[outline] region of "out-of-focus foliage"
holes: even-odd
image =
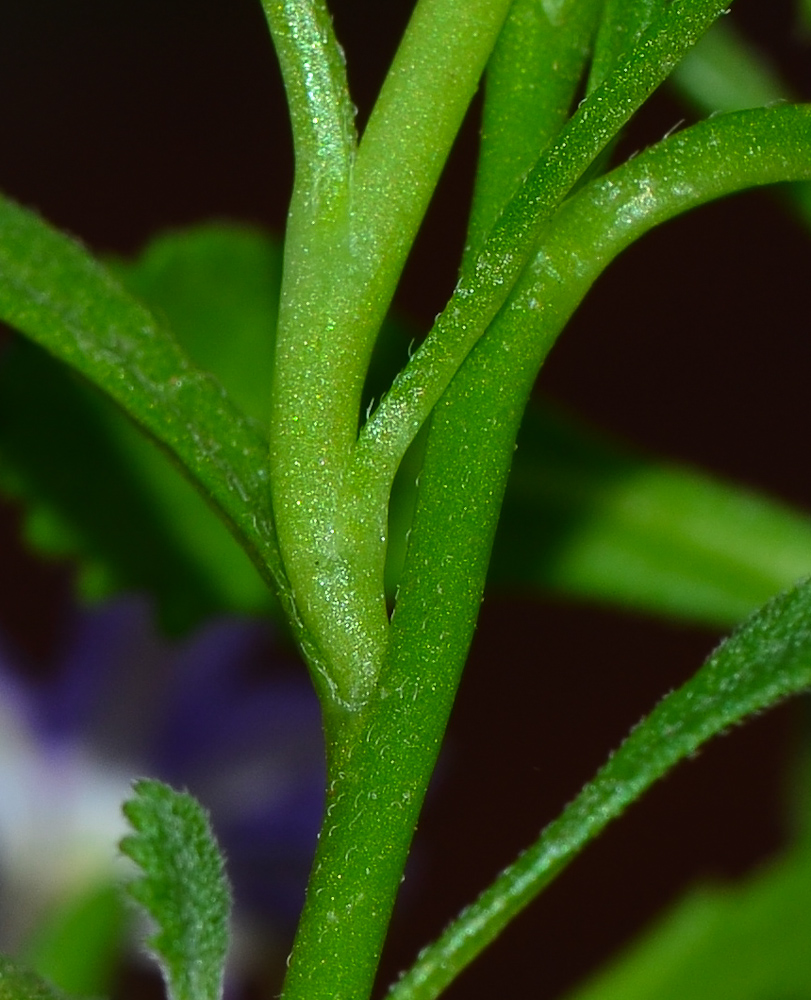
[[[802,998],[811,996],[811,949],[807,946],[811,935],[811,852],[805,843],[738,884],[699,887],[692,891],[638,941],[603,972],[568,996],[567,1000],[707,1000],[765,1000],[769,998]]]

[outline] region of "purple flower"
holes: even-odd
[[[45,681],[31,682],[0,644],[0,868],[5,896],[15,902],[15,923],[60,897],[110,874],[123,824],[119,809],[133,778],[146,774],[192,792],[206,807],[227,859],[238,916],[262,920],[284,933],[292,929],[301,904],[323,804],[324,764],[318,704],[302,668],[281,653],[267,624],[229,619],[213,621],[182,642],[167,641],[155,631],[147,601],[130,597],[94,610],[76,613],[61,655]]]

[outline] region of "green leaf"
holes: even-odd
[[[0,199],[0,316],[103,389],[184,466],[248,546],[282,579],[266,492],[266,449],[261,431],[239,411],[211,376],[194,367],[173,339],[144,306],[127,294],[115,278],[75,242],[47,226],[41,219],[7,199]]]
[[[567,1000],[694,1000],[716,1000],[721,997],[748,1000],[811,996],[811,907],[811,850],[793,850],[738,885],[696,888],[606,969],[568,996]]]
[[[776,597],[755,614],[715,652],[689,682],[665,698],[633,732],[574,801],[510,867],[428,947],[388,995],[399,1000],[430,1000],[438,995],[512,919],[554,879],[591,839],[676,763],[694,753],[705,741],[741,720],[811,686],[811,581]]]
[[[285,270],[276,353],[285,360],[274,371],[270,456],[274,516],[288,576],[312,644],[310,655],[325,700],[338,705],[335,717],[366,702],[385,650],[388,618],[383,585],[389,483],[373,491],[365,481],[358,483],[351,470],[364,380],[375,337],[384,319],[419,224],[511,0],[422,0],[417,4],[354,158],[339,153],[348,146],[333,128],[322,144],[317,138],[323,112],[327,124],[341,107],[342,93],[321,69],[334,41],[323,2],[290,2],[265,4],[290,95],[296,150],[297,168],[285,242]],[[298,114],[302,90],[310,97],[309,112]]]
[[[691,109],[703,115],[715,115],[721,112],[753,108],[794,100],[793,90],[762,51],[731,24],[728,17],[714,24],[694,49],[690,51],[674,70],[669,82]],[[806,226],[811,226],[811,183],[784,184],[779,190]]]
[[[0,955],[0,1000],[65,1000],[65,995],[51,985],[27,967],[4,955]]]
[[[690,469],[637,456],[546,407],[530,406],[521,429],[490,567],[490,584],[506,586],[522,585],[722,627],[734,625],[773,595],[811,571],[811,519],[781,504]]]
[[[489,526],[494,527],[521,416],[540,367],[562,328],[603,267],[634,239],[678,212],[746,185],[807,176],[809,167],[809,108],[782,106],[723,116],[685,130],[581,189],[562,206],[549,226],[537,256],[517,284],[508,304],[464,363],[433,415],[420,489],[414,524],[392,631],[404,626],[406,605],[413,643],[425,652],[421,669],[446,673],[453,635],[462,649],[469,640],[481,600],[477,580],[489,558]],[[465,567],[454,580],[448,572],[450,567]],[[412,550],[415,559],[413,575],[407,571]],[[680,182],[684,176],[692,177],[690,186]],[[434,632],[425,623],[436,623]]]
[[[349,95],[344,55],[334,35],[330,14],[325,0],[262,0],[262,5],[279,61],[286,92],[292,127],[297,175],[294,198],[300,211],[320,194],[325,215],[327,202],[334,204],[335,196],[341,197],[348,182],[357,139],[354,121],[354,109]]]
[[[282,268],[282,242],[256,230],[228,223],[210,223],[157,236],[135,260],[109,262],[128,290],[147,304],[156,315],[165,317],[175,338],[197,366],[214,374],[241,410],[265,427],[270,417],[270,387]]]
[[[353,459],[358,479],[371,467],[388,489],[399,462],[418,430],[480,338],[495,319],[537,252],[538,242],[557,209],[592,164],[654,90],[665,80],[677,63],[723,11],[726,4],[715,0],[674,0],[662,8],[626,59],[622,59],[604,82],[590,94],[539,157],[493,227],[480,253],[469,257],[453,294],[422,345],[394,382],[390,391],[363,427]],[[380,484],[369,482],[369,494]]]
[[[375,280],[384,309],[388,307],[403,267],[451,149],[514,2],[510,0],[418,0],[363,134],[354,171],[355,200],[353,226],[368,261],[381,275]],[[539,0],[529,0],[537,7]]]
[[[24,343],[16,344],[0,365],[0,476],[7,490],[24,501],[28,509],[26,528],[30,540],[44,553],[79,558],[78,586],[85,595],[98,600],[120,590],[144,589],[153,594],[163,626],[176,633],[215,613],[263,613],[273,607],[270,591],[230,532],[170,460],[127,421],[118,409],[37,349]],[[237,226],[205,225],[186,232],[158,237],[136,261],[112,265],[127,286],[166,320],[195,362],[215,374],[249,415],[266,423],[282,251],[275,240]]]
[[[122,591],[145,590],[152,596],[162,626],[171,633],[183,632],[208,615],[226,612],[255,612],[271,605],[270,592],[229,531],[169,459],[108,401],[35,345],[20,338],[4,353],[0,367],[0,487],[23,505],[25,516],[23,524],[27,542],[46,556],[73,559],[77,564],[76,585],[84,598],[96,601]]]
[[[270,504],[267,470],[267,445],[263,431],[234,405],[215,378],[195,367],[166,330],[144,306],[125,292],[118,281],[79,246],[50,228],[32,213],[0,198],[0,316],[100,387],[170,454],[226,522],[268,582],[273,582],[293,621],[297,619],[278,551]]]
[[[669,81],[681,99],[694,111],[706,115],[771,105],[776,103],[794,100],[793,90],[763,53],[726,18],[716,22],[698,44],[675,69]],[[811,226],[811,183],[784,184],[779,190],[807,226]]]
[[[727,18],[717,21],[674,70],[669,82],[690,105],[701,114],[706,115],[747,109],[795,99],[791,89],[780,77],[761,52]]]
[[[129,893],[155,922],[159,930],[146,942],[160,964],[172,1000],[219,1000],[222,994],[223,976],[229,940],[230,892],[224,870],[224,863],[203,809],[189,794],[176,792],[165,784],[152,780],[138,780],[134,786],[135,796],[124,804],[123,811],[135,833],[122,839],[121,850],[141,868],[143,876],[128,884]]]
[[[433,411],[408,549],[392,620],[389,649],[378,687],[381,692],[402,694],[369,707],[375,735],[370,751],[387,760],[380,747],[397,745],[386,788],[400,789],[408,778],[409,803],[422,792],[419,765],[430,766],[433,748],[443,729],[479,609],[486,566],[521,415],[540,363],[582,294],[602,265],[597,259],[606,250],[606,262],[626,244],[627,228],[651,226],[656,217],[648,212],[663,194],[671,209],[720,194],[725,180],[751,184],[775,171],[808,170],[808,111],[771,109],[697,127],[685,138],[676,136],[603,179],[592,182],[564,204],[547,230],[542,249],[488,333],[470,354],[438,406]],[[454,953],[458,938],[447,953],[441,944],[425,954],[431,964],[425,996],[434,996],[472,955],[464,955],[457,964]],[[598,231],[584,224],[589,214],[578,211],[598,191],[607,199]],[[395,840],[380,820],[378,826],[386,841],[366,822],[363,835],[391,853]],[[764,139],[756,149],[776,161],[755,166],[753,136],[764,125]],[[320,881],[325,891],[350,901],[336,877]],[[468,935],[475,951],[484,945],[469,922],[459,935]],[[423,996],[422,964],[409,980],[418,996]],[[690,146],[697,154],[697,169],[690,169],[681,155]],[[341,848],[347,835],[340,825],[336,805],[336,850]],[[486,930],[491,914],[481,907],[472,916]],[[635,178],[625,199],[620,180]],[[669,165],[661,174],[654,168],[660,155]],[[694,179],[687,191],[680,179],[686,175]],[[714,139],[721,168],[715,170]],[[776,141],[781,122],[788,127]],[[399,998],[411,996],[406,985]],[[344,792],[351,803],[352,788]],[[369,857],[373,848],[363,842]]]
[[[75,996],[100,996],[108,993],[112,985],[114,970],[123,946],[126,922],[118,885],[102,885],[86,890],[77,898],[72,898],[47,915],[26,943],[24,950],[25,961],[39,974],[68,994]]]

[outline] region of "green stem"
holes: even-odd
[[[337,194],[340,200],[347,185],[356,143],[353,108],[349,95],[342,53],[334,37],[329,12],[324,0],[261,0],[279,60],[287,96],[293,134],[296,168],[294,201],[312,205],[313,198],[321,197],[321,207]]]
[[[402,684],[409,675],[423,685],[458,677],[476,620],[492,541],[521,414],[538,369],[564,325],[599,273],[622,249],[653,226],[700,203],[752,185],[806,177],[811,174],[811,107],[782,107],[712,119],[667,140],[602,179],[591,183],[561,209],[540,251],[490,330],[470,355],[434,413],[403,580],[393,622],[392,653],[381,682]],[[443,937],[397,991],[402,1000],[426,1000],[453,977],[496,932],[490,928],[477,937],[477,914],[471,914],[471,922],[451,937]],[[421,650],[418,674],[410,674],[414,663],[397,652],[415,646]],[[449,958],[449,940],[460,955]]]
[[[371,991],[383,943],[430,772],[433,768],[455,688],[453,681],[420,683],[416,662],[408,680],[394,688],[382,682],[373,694],[355,740],[336,751],[331,760],[326,813],[307,896],[283,993],[283,1000],[366,1000]]]
[[[481,599],[489,553],[521,413],[539,363],[600,269],[634,238],[658,222],[700,202],[749,184],[808,174],[810,162],[809,109],[778,108],[715,120],[683,132],[585,189],[561,211],[555,237],[517,289],[509,307],[470,356],[434,415],[385,667],[352,741],[333,756],[328,810],[284,995],[285,1000],[363,1000],[369,993],[402,868],[468,648]],[[596,247],[594,266],[584,266],[581,247]],[[570,285],[560,283],[557,268],[576,277]],[[539,310],[536,295],[546,304]]]
[[[451,148],[492,51],[512,0],[419,0],[364,133],[355,164],[353,198],[353,231],[370,269],[369,299],[387,310],[406,259]]]
[[[312,638],[311,667],[322,695],[335,707],[357,712],[368,699],[385,650],[388,623],[383,586],[387,524],[387,492],[367,493],[362,482],[346,474],[356,437],[361,393],[375,336],[387,310],[409,248],[506,12],[509,0],[420,0],[382,92],[355,162],[348,93],[324,3],[302,2],[277,5],[266,0],[265,7],[280,57],[291,106],[297,160],[296,179],[288,226],[272,403],[271,468],[274,505],[280,545],[301,618]]]
[[[585,101],[549,147],[542,154],[495,225],[480,254],[464,270],[454,294],[421,347],[395,381],[393,387],[362,430],[354,461],[391,481],[406,449],[467,355],[501,308],[533,253],[537,241],[552,212],[599,153],[727,5],[716,0],[674,0],[644,34],[635,48]]]
[[[659,15],[669,0],[605,0],[603,13],[595,42],[594,53],[588,80],[587,93],[591,92],[605,80],[621,60],[629,55],[638,44],[641,37]]]
[[[490,230],[545,146],[550,142],[570,115],[576,91],[581,80],[604,0],[569,0],[553,6],[541,0],[515,0],[487,67],[479,160],[469,226],[466,254],[479,252]]]
[[[356,143],[353,115],[341,53],[323,0],[263,1],[278,53],[289,102],[296,158],[296,172],[288,222],[273,379],[270,442],[271,486],[280,547],[303,628],[311,639],[306,650],[313,676],[328,712],[355,709],[364,701],[384,647],[387,621],[381,586],[368,574],[346,569],[358,544],[357,526],[347,522],[340,499],[343,466],[355,440],[358,408],[365,370],[358,358],[352,285],[342,272],[353,270],[349,233],[350,182]]]
[[[368,995],[407,850],[447,717],[478,608],[489,549],[520,413],[538,363],[594,276],[589,270],[592,230],[561,235],[560,260],[577,265],[560,271],[574,276],[573,284],[565,283],[541,254],[519,283],[508,307],[469,359],[435,414],[412,537],[384,665],[365,705],[356,711],[356,724],[341,745],[331,742],[329,806],[284,995],[287,1000],[363,1000]],[[718,143],[718,133],[705,131],[706,145],[691,162],[680,135],[655,150],[677,171],[669,175],[671,214],[690,202],[702,177],[712,197],[712,180],[701,166]],[[631,172],[625,214],[611,184],[602,189],[605,203],[592,224],[600,232],[614,223],[630,232],[649,207],[652,175]],[[795,118],[760,119],[770,142],[792,140],[805,167],[807,118],[795,110]],[[751,121],[741,119],[736,137],[745,155],[757,159],[751,147]],[[770,167],[772,173],[800,168],[784,158]],[[595,255],[603,264],[611,249],[604,239]],[[550,292],[542,310],[534,297],[540,287]],[[697,172],[699,182],[684,185],[690,168]],[[729,151],[724,149],[720,165],[727,164]],[[777,136],[781,121],[787,134]],[[731,182],[719,167],[723,183]]]

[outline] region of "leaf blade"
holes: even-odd
[[[276,542],[267,481],[267,446],[263,432],[238,409],[213,377],[196,368],[172,338],[141,303],[131,297],[108,271],[75,242],[54,230],[31,212],[4,198],[0,200],[0,317],[100,387],[173,457],[215,508],[289,608],[293,606]]]
[[[480,252],[467,260],[453,294],[425,340],[396,379],[389,392],[362,429],[355,453],[355,465],[361,475],[362,468],[376,463],[389,484],[406,449],[462,365],[509,298],[536,251],[536,245],[549,220],[586,171],[648,97],[665,80],[680,59],[728,6],[715,0],[675,0],[662,9],[627,56],[585,100],[537,160],[491,230]]]
[[[760,1000],[764,997],[799,997],[811,994],[811,953],[808,948],[808,900],[811,889],[811,855],[807,849],[792,850],[740,884],[702,887],[692,890],[623,954],[566,998],[570,1000],[675,1000],[688,996],[693,1000],[710,1000],[721,995],[733,996],[738,1000]]]
[[[692,679],[667,697],[640,723],[582,792],[521,856],[421,954],[416,963],[390,991],[393,1000],[432,1000],[497,936],[500,931],[560,873],[581,849],[672,766],[697,750],[707,739],[750,715],[811,686],[811,579],[772,599],[716,650]]]
[[[134,784],[135,796],[124,804],[124,812],[134,832],[121,841],[120,850],[142,869],[143,875],[129,884],[128,892],[156,923],[158,931],[146,942],[160,964],[172,1000],[218,1000],[222,995],[223,974],[229,939],[230,892],[224,870],[224,863],[202,807],[189,794],[177,792],[161,782],[143,779]]]
[[[589,54],[603,0],[551,4],[538,0],[517,0],[512,5],[487,66],[479,158],[469,225],[466,257],[479,250],[488,232],[534,162],[568,117]]]

